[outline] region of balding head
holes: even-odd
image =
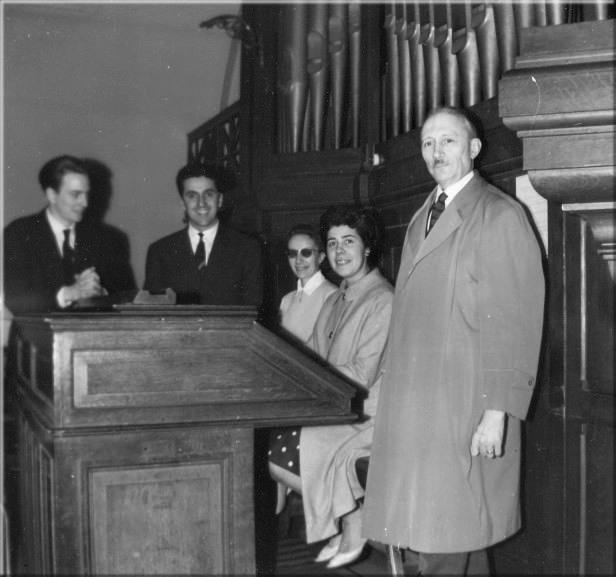
[[[426,120],[423,126],[421,134],[421,144],[422,154],[428,170],[438,184],[444,189],[460,180],[473,169],[473,162],[481,150],[481,142],[477,136],[477,132],[473,124],[463,110],[447,107],[433,110]]]

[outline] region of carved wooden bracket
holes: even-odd
[[[501,79],[499,89],[499,112],[505,124],[517,132],[523,143],[523,166],[536,190],[550,201],[561,203],[594,202],[611,202],[614,198],[614,136],[615,122],[614,99],[614,20],[526,29],[522,31],[520,50],[515,69]]]

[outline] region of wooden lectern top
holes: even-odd
[[[233,424],[237,426],[277,426],[285,424],[321,424],[347,422],[358,418],[350,407],[358,389],[308,351],[302,350],[256,321],[256,310],[250,307],[217,307],[205,306],[143,307],[127,306],[116,312],[19,316],[14,321],[13,347],[18,391],[24,402],[46,429],[64,429],[68,435],[72,429],[146,425],[160,426],[183,424]]]

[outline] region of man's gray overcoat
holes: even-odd
[[[543,325],[544,279],[539,246],[522,206],[475,174],[449,205],[428,237],[424,239],[426,218],[435,195],[434,191],[409,223],[396,285],[392,318],[375,427],[364,511],[364,536],[426,553],[445,553],[478,550],[507,538],[519,529],[520,420],[525,419],[534,388]],[[470,456],[471,439],[485,409],[496,409],[508,412],[504,457],[495,459]]]

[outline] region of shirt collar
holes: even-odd
[[[47,208],[46,213],[47,219],[54,233],[55,234],[63,237],[63,230],[70,229],[73,233],[75,228],[75,223],[69,226],[66,225],[62,222]]]
[[[67,226],[62,222],[48,209],[46,209],[45,214],[57,244],[61,252],[64,241],[64,230],[68,229],[71,231],[69,237],[69,243],[73,248],[75,245],[75,223],[69,226]]]
[[[447,187],[444,191],[447,195],[447,198],[445,202],[445,208],[449,205],[457,194],[465,187],[474,175],[474,171],[472,170],[459,180],[453,184]],[[442,190],[440,186],[439,186],[436,193],[436,197],[437,199]]]
[[[297,292],[303,292],[308,295],[310,295],[326,280],[324,276],[321,271],[317,271],[306,283],[302,288],[301,281],[298,278],[297,285]]]
[[[216,236],[218,230],[219,224],[218,220],[214,225],[204,231],[200,231],[194,227],[190,223],[188,227],[188,231],[189,237],[192,245],[194,249],[199,241],[199,233],[202,233],[204,242],[207,246],[211,246]]]

